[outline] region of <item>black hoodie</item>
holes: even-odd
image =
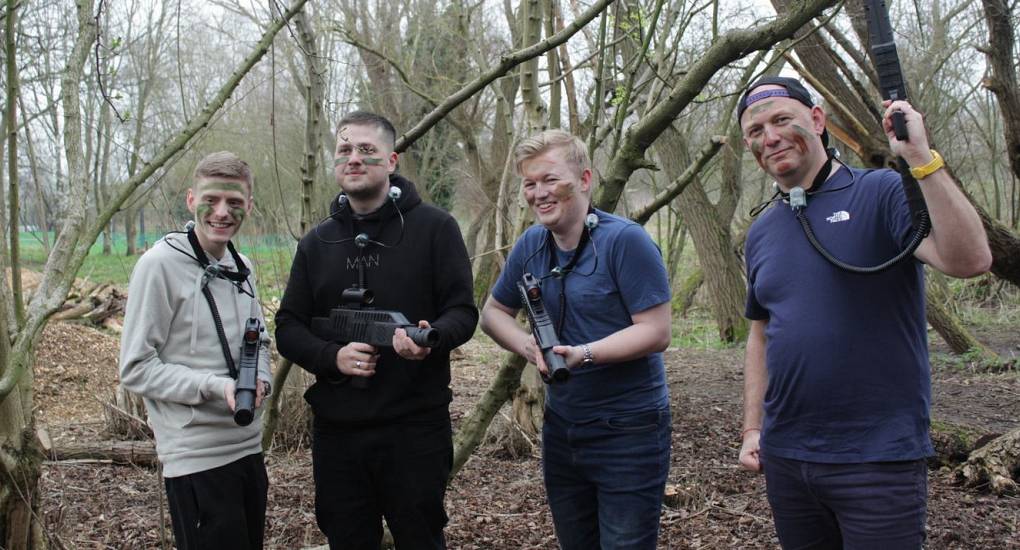
[[[397,175],[390,175],[390,185],[402,191],[395,203],[389,199],[375,212],[359,216],[338,196],[331,204],[331,216],[308,232],[298,244],[285,294],[276,317],[276,338],[280,353],[316,376],[316,383],[304,393],[318,421],[352,427],[389,423],[413,417],[418,420],[447,416],[451,399],[449,351],[471,339],[479,316],[474,303],[470,262],[458,225],[452,216],[437,207],[423,203],[412,182]],[[421,361],[404,360],[390,348],[381,348],[375,375],[369,379],[368,388],[354,388],[336,366],[336,354],[343,344],[317,338],[309,329],[311,317],[327,317],[331,309],[339,304],[342,291],[358,283],[358,264],[365,265],[365,286],[374,292],[374,309],[401,311],[413,324],[425,319],[440,335],[439,344]],[[359,250],[351,237],[364,232],[373,242]]]

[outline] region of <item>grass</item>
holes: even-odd
[[[240,251],[254,262],[260,293],[265,301],[282,296],[293,254],[293,245],[291,239],[272,236],[253,237],[243,234],[237,241]],[[108,282],[126,287],[138,256],[125,256],[126,242],[123,234],[114,234],[111,253],[107,255],[102,254],[102,237],[94,244],[77,275],[79,279]],[[23,268],[41,272],[48,257],[40,234],[23,232],[20,236],[20,246]],[[146,241],[150,246],[161,238],[161,234],[146,235]],[[54,240],[51,233],[50,245]]]
[[[687,349],[710,350],[718,350],[744,346],[743,342],[731,343],[726,342],[721,339],[715,322],[708,313],[698,308],[692,308],[687,317],[682,318],[674,316],[671,346]]]

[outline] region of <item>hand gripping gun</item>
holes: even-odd
[[[563,357],[553,351],[554,346],[560,345],[554,324],[546,310],[542,299],[539,281],[530,273],[524,273],[521,280],[517,284],[522,304],[527,314],[529,325],[549,371],[548,375],[542,374],[543,380],[547,383],[560,383],[569,380],[570,372]]]
[[[901,65],[898,56],[893,32],[885,0],[865,0],[864,4],[871,54],[877,72],[879,90],[884,100],[906,100],[906,86]],[[913,177],[905,160],[901,156],[898,160],[898,170],[903,178],[903,186],[912,215],[915,234],[907,249],[911,255],[924,237],[928,235],[931,225],[924,197],[917,182]],[[909,139],[904,113],[894,111],[892,118],[894,132],[897,139],[903,141]]]
[[[859,266],[850,264],[835,257],[818,241],[804,213],[804,193],[801,189],[796,198],[791,191],[791,206],[795,206],[796,215],[810,243],[827,261],[839,268],[849,272],[864,274],[879,273],[910,257],[929,233],[931,228],[930,216],[920,187],[910,172],[908,164],[901,156],[898,160],[898,171],[901,176],[902,185],[912,217],[913,230],[905,248],[890,259],[873,266]],[[879,80],[878,86],[884,100],[906,100],[905,82],[897,52],[893,33],[885,0],[865,0],[864,4],[871,52]],[[892,118],[894,134],[899,141],[906,141],[909,136],[904,114],[900,112],[894,112]]]
[[[341,297],[341,306],[332,309],[328,317],[315,317],[311,319],[311,329],[318,337],[339,343],[361,342],[377,347],[392,347],[392,339],[396,328],[403,328],[417,346],[432,348],[439,344],[440,333],[435,328],[421,328],[409,321],[404,314],[396,311],[372,309],[369,307],[374,300],[374,294],[368,289],[355,287],[344,290]],[[356,387],[362,388],[367,387],[367,379],[360,377],[353,377],[351,383]]]
[[[241,350],[241,354],[235,387],[235,404],[234,421],[241,426],[246,426],[253,422],[257,388],[258,360],[261,346],[260,337],[264,329],[257,318],[249,318],[246,322]]]

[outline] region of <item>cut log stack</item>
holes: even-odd
[[[78,319],[83,319],[96,326],[108,329],[118,333],[122,330],[120,319],[126,300],[126,294],[115,286],[108,283],[89,284],[85,283],[77,283],[70,293],[62,308],[51,319],[55,321]]]

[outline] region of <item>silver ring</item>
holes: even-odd
[[[357,369],[361,369],[362,367],[362,362],[360,361],[356,361],[356,367]]]

